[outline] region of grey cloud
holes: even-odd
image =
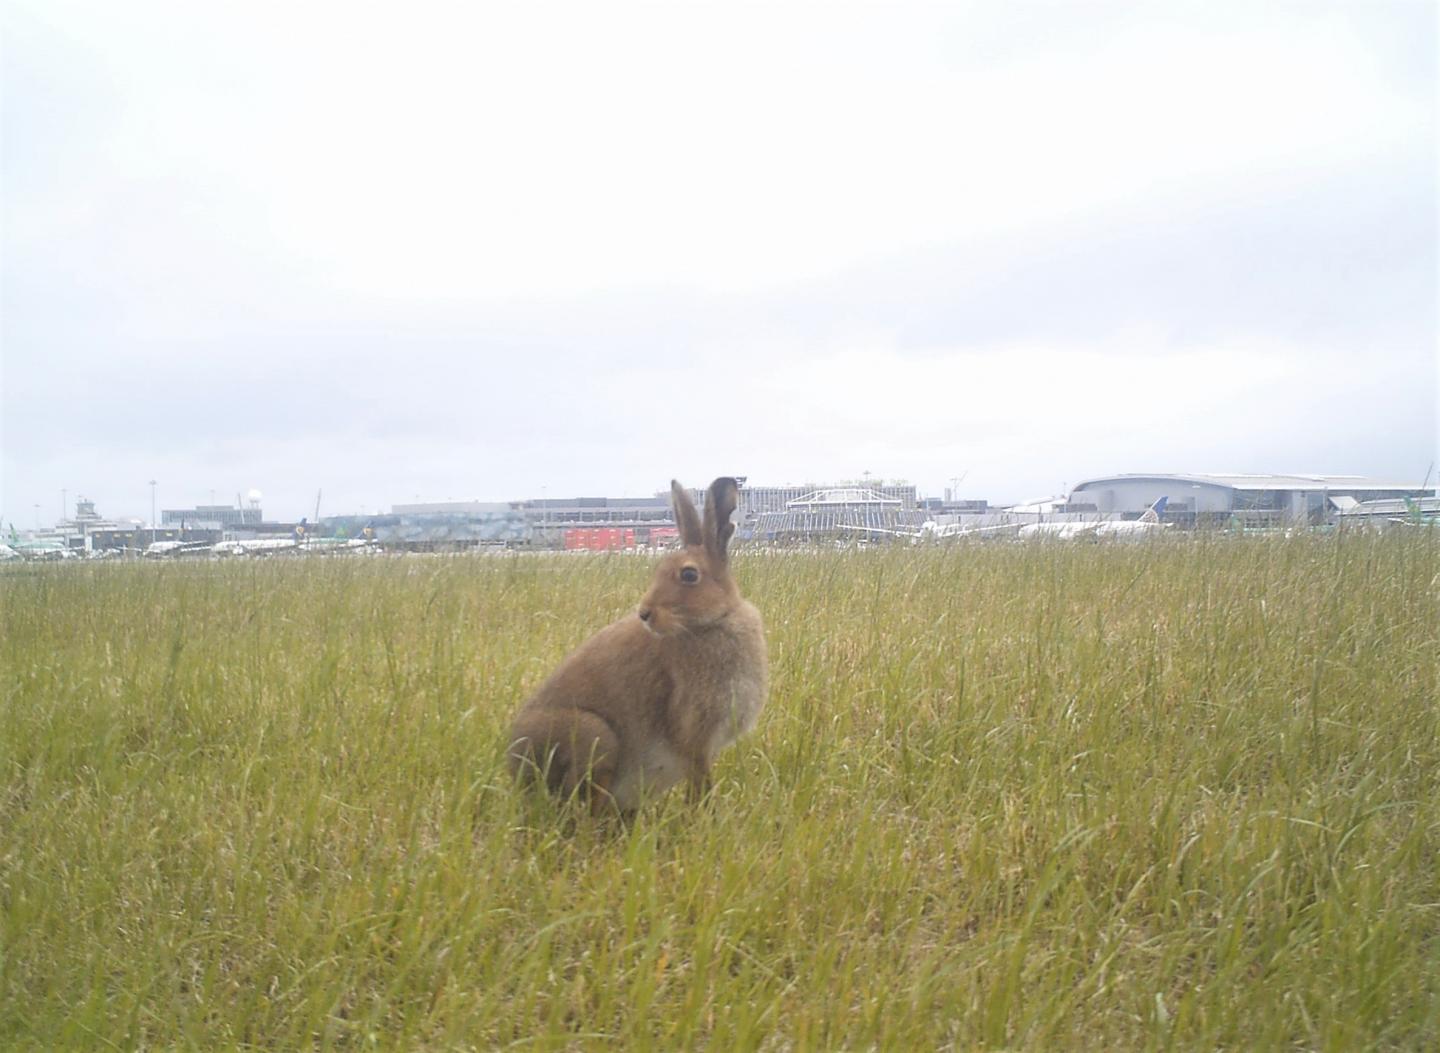
[[[792,328],[875,329],[893,333],[902,346],[918,349],[1048,341],[1101,341],[1130,326],[1149,325],[1168,333],[1181,345],[1242,335],[1284,337],[1326,348],[1354,347],[1358,341],[1433,341],[1436,275],[1436,184],[1432,154],[1386,170],[1355,172],[1267,192],[1260,186],[1208,201],[1175,194],[1168,210],[1163,197],[1074,222],[1069,228],[932,248],[897,256],[825,286],[791,292],[772,303],[772,316],[785,318]]]

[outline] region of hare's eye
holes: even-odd
[[[700,576],[698,569],[690,566],[685,566],[680,573],[680,579],[682,583],[692,585],[698,583]]]

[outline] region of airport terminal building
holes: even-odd
[[[1138,515],[1162,496],[1168,498],[1164,519],[1184,525],[1213,525],[1234,520],[1256,525],[1320,523],[1337,513],[1371,501],[1402,500],[1424,492],[1420,484],[1345,475],[1191,474],[1123,474],[1086,480],[1076,485],[1069,494],[1067,511],[1126,516]]]

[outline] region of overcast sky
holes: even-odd
[[[898,476],[935,495],[962,474],[961,494],[1004,501],[1048,495],[1091,475],[1142,471],[1362,473],[1419,482],[1437,451],[1437,19],[1433,3],[967,4],[836,9],[833,5],[176,4],[2,0],[0,517],[23,528],[58,517],[63,489],[95,498],[102,514],[149,516],[151,478],[161,507],[188,507],[258,487],[270,519],[321,513],[373,512],[403,501],[645,494],[730,473],[767,485]]]

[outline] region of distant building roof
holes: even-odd
[[[1068,503],[1067,498],[1063,495],[1054,497],[1029,500],[1009,506],[1005,506],[1003,510],[1007,512],[1029,514],[1048,514],[1056,512],[1060,507]]]
[[[828,507],[877,506],[899,506],[904,503],[899,499],[887,497],[872,489],[855,487],[843,487],[815,491],[796,499],[786,502],[786,508],[795,510],[814,509]]]
[[[511,505],[504,502],[449,501],[423,503],[397,504],[392,506],[392,515],[460,515],[505,512],[511,510]]]

